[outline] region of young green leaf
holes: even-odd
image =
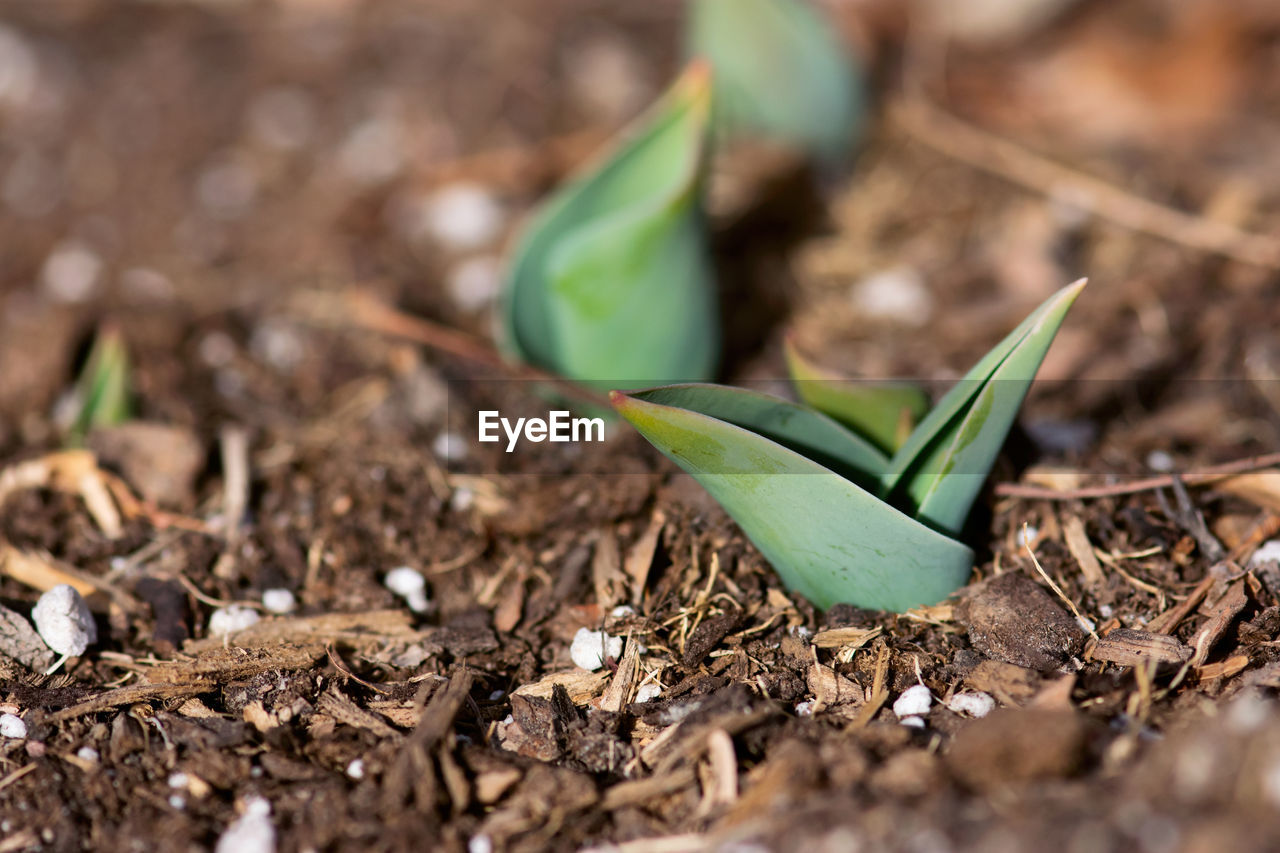
[[[692,411],[745,429],[776,442],[857,482],[876,488],[880,477],[887,471],[889,458],[871,444],[821,413],[774,396],[737,388],[705,384],[687,384],[650,389],[643,392],[645,402]]]
[[[655,389],[627,394],[613,392],[615,408],[656,447],[696,479],[720,502],[788,585],[824,609],[842,601],[864,607],[902,611],[941,600],[965,582],[974,557],[967,547],[922,525],[830,469],[775,440],[725,420],[669,402],[697,402],[701,408],[732,409],[732,401],[699,399],[696,389]],[[751,410],[749,403],[736,411]]]
[[[695,63],[609,157],[555,195],[534,218],[517,247],[504,292],[503,311],[509,346],[519,358],[571,378],[625,383],[707,379],[714,371],[719,345],[715,290],[702,204],[702,182],[711,94],[709,70]]]
[[[865,104],[861,74],[835,33],[835,28],[808,3],[797,0],[694,0],[690,5],[687,40],[690,54],[708,59],[716,74],[716,122],[731,133],[758,133],[804,149],[827,161],[846,157],[861,128]]]
[[[783,347],[792,382],[797,394],[803,402],[836,420],[873,442],[880,449],[893,452],[905,441],[912,429],[929,409],[929,398],[923,389],[901,382],[877,383],[858,382],[842,378],[806,360],[788,337]]]
[[[1080,280],[1054,294],[983,358],[944,397],[897,452],[884,479],[883,492],[895,501],[902,496],[911,504],[917,518],[939,530],[954,534],[961,529],[1012,425],[1028,389],[1067,312],[1087,282]]]
[[[77,406],[67,437],[68,444],[81,445],[86,435],[93,427],[118,425],[130,418],[129,387],[129,362],[122,335],[116,326],[104,326],[99,330],[77,381],[74,393]]]

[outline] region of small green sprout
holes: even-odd
[[[692,0],[687,25],[688,53],[709,60],[716,76],[716,124],[730,134],[759,134],[802,149],[824,161],[844,159],[861,131],[865,105],[862,75],[833,29],[809,3],[798,0]]]
[[[81,445],[89,431],[96,427],[114,426],[127,421],[131,415],[129,392],[129,360],[122,334],[115,325],[103,325],[98,331],[73,392],[73,413],[67,433],[67,444],[73,446]]]
[[[507,344],[518,358],[574,380],[608,380],[614,386],[708,379],[713,375],[718,357],[719,331],[714,280],[702,201],[711,96],[710,69],[696,62],[637,124],[615,151],[548,201],[532,221],[516,249],[504,292],[503,309]]]
[[[967,581],[974,553],[956,538],[997,456],[1032,381],[1064,317],[1085,284],[1083,280],[1057,292],[984,357],[933,408],[891,457],[872,441],[818,410],[755,392],[719,386],[688,384],[611,395],[615,407],[645,438],[696,478],[725,508],[788,584],[824,609],[839,602],[899,612],[940,601]]]

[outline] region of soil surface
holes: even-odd
[[[602,442],[504,450],[474,441],[477,410],[546,411],[545,390],[492,360],[492,314],[504,248],[533,204],[662,90],[679,63],[681,4],[563,0],[219,3],[58,2],[0,4],[0,605],[0,712],[22,718],[26,736],[0,738],[0,850],[253,850],[246,838],[264,830],[278,850],[1142,850],[1270,850],[1280,828],[1280,566],[1263,544],[1280,536],[1280,470],[1240,465],[1213,479],[1197,473],[1280,449],[1280,164],[1280,16],[1263,2],[1085,2],[985,43],[891,2],[829,3],[843,34],[864,53],[876,102],[865,142],[845,174],[816,174],[775,150],[735,147],[719,165],[711,200],[728,334],[723,380],[785,391],[784,337],[820,364],[853,376],[911,378],[945,387],[1057,287],[1089,275],[969,528],[978,559],[972,583],[949,601],[902,615],[814,606],[786,591],[742,533],[702,489],[621,424]],[[96,329],[118,327],[129,350],[136,421],[90,434],[86,450],[64,450],[66,400]],[[86,593],[99,639],[49,674],[54,655],[22,628],[41,592],[63,582]],[[569,646],[583,627],[624,639],[593,672],[574,665]],[[394,594],[383,581],[401,565],[425,575],[427,605]],[[233,603],[262,618],[227,635],[210,626]],[[898,715],[920,684],[931,698],[905,725]],[[293,610],[272,613],[263,593],[291,592]]]

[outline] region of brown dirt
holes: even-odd
[[[28,738],[0,740],[0,850],[209,849],[254,796],[268,800],[280,850],[423,849],[570,850],[616,843],[629,850],[1267,850],[1280,830],[1280,575],[1240,568],[1276,522],[1276,490],[1238,482],[1062,502],[985,496],[971,529],[981,562],[958,600],[898,617],[840,605],[825,614],[787,593],[739,531],[701,489],[623,427],[603,443],[514,454],[469,442],[466,458],[442,458],[441,435],[470,436],[477,408],[546,408],[540,390],[500,372],[315,314],[353,283],[403,309],[484,337],[489,317],[450,289],[464,261],[496,259],[515,222],[553,181],[660,88],[676,58],[679,5],[533,0],[359,3],[161,4],[68,1],[5,5],[5,24],[35,60],[36,73],[22,97],[0,87],[0,470],[50,463],[61,444],[54,411],[97,324],[116,321],[129,344],[138,419],[172,429],[164,466],[137,468],[160,434],[97,437],[104,467],[124,484],[122,529],[113,532],[53,471],[0,500],[0,604],[25,615],[50,579],[74,579],[92,594],[101,640],[52,676],[0,655],[0,705],[27,721]],[[727,380],[776,382],[785,327],[811,356],[851,374],[949,379],[984,351],[1050,290],[1084,273],[1094,281],[1070,317],[995,479],[1074,484],[1145,474],[1157,450],[1183,470],[1280,448],[1277,273],[1130,232],[951,160],[885,121],[847,176],[813,186],[786,166],[740,153],[716,220],[727,294],[753,294],[732,325]],[[1014,48],[954,53],[955,107],[1073,166],[1184,210],[1280,234],[1280,171],[1274,169],[1278,23],[1260,4],[1221,4],[1236,53],[1189,52],[1221,74],[1255,82],[1217,113],[1169,118],[1198,124],[1175,145],[1134,133],[1118,142],[1054,132],[1053,114],[1013,121],[993,82],[1088,41],[1109,4],[1093,4]],[[463,250],[422,233],[424,201],[462,179],[480,184],[502,210],[498,232]],[[850,282],[900,264],[921,272],[933,305],[926,331],[857,310]],[[268,588],[293,590],[300,608],[221,641],[206,628],[218,602],[256,602]],[[628,652],[595,674],[573,668],[568,643],[582,626],[629,638]],[[427,575],[430,609],[416,615],[381,580],[400,564]],[[227,483],[237,472],[235,430],[248,439],[244,524],[226,527]],[[922,729],[900,725],[891,704],[917,682],[936,696]],[[101,264],[81,298],[56,269],[78,245]],[[1022,547],[1024,524],[1043,570],[1103,637],[1084,636]],[[1001,709],[972,721],[936,700],[984,690]],[[653,701],[635,702],[641,682],[663,688]]]

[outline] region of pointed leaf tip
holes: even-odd
[[[955,535],[961,528],[1004,443],[1029,388],[1071,305],[1087,282],[1083,278],[1055,293],[1022,321],[1015,330],[986,354],[940,401],[894,456],[883,490],[892,499],[907,499],[917,517],[939,530]]]
[[[713,266],[702,208],[711,99],[710,72],[694,65],[602,156],[548,199],[527,226],[512,256],[501,299],[505,346],[520,359],[571,378],[618,383],[710,379],[717,359],[719,330]]]

